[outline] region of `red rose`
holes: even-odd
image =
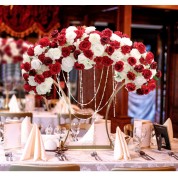
[[[23,55],[28,49],[28,48],[23,46],[21,49],[20,54]]]
[[[107,46],[105,50],[106,53],[108,53],[108,55],[112,55],[114,51],[114,47],[110,46]]]
[[[94,62],[99,63],[101,63],[103,59],[103,57],[96,57],[95,59],[94,57]]]
[[[128,79],[130,80],[134,80],[136,76],[135,75],[134,73],[129,71],[127,74]]]
[[[43,62],[46,66],[50,66],[48,65],[52,64],[53,60],[49,57],[45,57]]]
[[[151,90],[151,91],[154,90],[156,88],[156,83],[155,83],[155,80],[153,80],[148,82],[148,86],[150,91]],[[153,82],[154,81],[154,82]]]
[[[147,65],[148,64],[146,60],[146,58],[145,60],[142,56],[139,60],[141,64]]]
[[[84,65],[83,64],[79,64],[77,61],[74,65],[74,68],[78,70],[83,70],[84,69]]]
[[[26,91],[29,92],[32,90],[30,85],[27,83],[25,84],[23,85],[25,86],[23,86]]]
[[[117,36],[122,37],[123,33],[122,35],[122,32],[118,31],[115,31],[114,34],[119,35]]]
[[[90,42],[86,40],[87,41],[83,40],[85,41],[80,42],[79,47],[79,49],[83,51],[88,50],[90,49],[91,45],[91,43]]]
[[[66,33],[66,28],[63,28],[60,33],[61,34],[65,35]]]
[[[4,49],[4,53],[5,53],[10,56],[11,56],[11,48],[8,46],[7,45]]]
[[[100,41],[102,45],[108,44],[110,40],[108,36],[101,36],[101,37]]]
[[[33,69],[29,71],[29,75],[31,76],[35,76],[36,75],[36,71],[37,70]]]
[[[133,46],[135,48],[142,54],[146,52],[146,48],[144,44],[140,42],[135,42]]]
[[[136,93],[139,95],[143,95],[144,94],[142,90],[140,88],[136,90]]]
[[[61,70],[61,64],[58,62],[54,63],[56,64],[51,64],[49,67],[51,74],[54,75],[59,74]]]
[[[145,69],[142,71],[142,75],[143,75],[145,79],[150,79],[152,75],[152,73],[149,69]]]
[[[140,65],[136,65],[134,68],[135,71],[139,73],[141,73],[142,72],[144,68],[143,65],[139,64]]]
[[[136,64],[137,60],[133,57],[129,57],[127,60],[130,65],[132,66]]]
[[[63,57],[66,57],[70,55],[70,48],[68,47],[63,47],[62,49],[62,53]]]
[[[143,85],[142,84],[141,89],[143,93],[144,94],[148,94],[150,91],[149,87],[145,85]]]
[[[15,56],[13,57],[14,63],[17,63],[23,61],[23,58],[20,56]]]
[[[156,74],[156,77],[159,78],[163,75],[162,74],[160,70],[158,70]]]
[[[81,38],[85,30],[83,29],[85,28],[80,28],[79,26],[78,30],[73,31],[75,32],[77,36],[76,35],[76,39]]]
[[[157,62],[152,62],[150,66],[151,69],[157,69]]]
[[[51,37],[54,38],[56,38],[58,34],[58,30],[53,30],[51,33]]]
[[[45,55],[44,53],[43,53],[39,55],[38,58],[42,63],[44,63]]]
[[[25,73],[24,72],[23,77],[27,82],[28,80],[29,74],[28,73]]]
[[[44,76],[40,74],[36,74],[34,78],[35,82],[38,82],[36,83],[40,84],[45,81],[45,77]]]
[[[122,45],[121,50],[124,55],[128,53],[130,53],[131,49],[131,47],[127,45],[124,46],[123,47]]]
[[[113,64],[113,60],[111,60],[108,56],[104,56],[102,59],[102,64],[107,67]]]
[[[58,47],[57,43],[54,41],[52,41],[49,46],[52,48],[54,48]]]
[[[78,54],[79,56],[81,52],[79,50],[75,50],[73,54],[74,58],[77,59],[78,59]]]
[[[50,71],[44,71],[43,74],[44,77],[47,78],[51,77],[52,76]]]
[[[123,39],[123,37],[128,38],[130,37],[126,34],[123,34],[122,37]]]
[[[101,32],[103,36],[106,36],[110,38],[112,35],[112,31],[108,28],[105,29]]]
[[[27,54],[30,56],[34,56],[34,47],[29,47],[27,51]]]
[[[23,41],[24,40],[20,39],[16,41],[17,48],[21,48],[23,43]]]
[[[129,92],[133,91],[137,88],[136,87],[134,83],[127,83],[125,86],[125,87],[128,91]]]
[[[116,49],[119,49],[120,45],[121,44],[117,41],[112,41],[111,40],[110,45]]]
[[[124,67],[124,62],[120,61],[118,61],[117,63],[116,61],[115,67],[114,65],[115,70],[119,72],[123,71]]]
[[[71,53],[75,51],[76,47],[74,45],[71,45],[67,47],[69,48]]]
[[[31,64],[27,62],[26,62],[24,63],[23,64],[23,69],[28,72],[31,68]]]
[[[150,63],[154,60],[154,56],[152,52],[147,52],[147,54],[145,59],[149,65],[150,64],[152,64]]]
[[[49,46],[50,44],[50,39],[49,41],[48,37],[44,37],[40,39],[38,43],[40,44],[38,45],[41,45],[43,47]]]
[[[63,46],[66,42],[66,38],[64,34],[59,34],[61,35],[58,35],[57,39],[60,46]]]
[[[87,58],[92,59],[93,55],[94,55],[92,51],[90,50],[86,50],[82,52],[84,53],[84,54]]]

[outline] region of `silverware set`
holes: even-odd
[[[168,155],[176,159],[177,160],[178,160],[178,156],[173,152],[168,152]]]
[[[5,152],[6,161],[13,161],[13,157],[12,152],[7,152],[6,154]]]
[[[91,154],[92,158],[93,157],[98,161],[102,161],[102,160],[98,155],[96,151],[93,151]]]
[[[59,160],[60,161],[68,161],[68,159],[64,153],[56,153],[55,155]]]
[[[139,151],[140,156],[145,159],[148,160],[155,160],[155,159],[147,154],[143,151]]]

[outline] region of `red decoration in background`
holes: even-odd
[[[13,6],[0,6],[0,31],[6,31],[6,33],[10,34],[10,35],[23,38],[23,37],[28,35],[33,32],[35,32],[41,35],[47,35],[50,31],[59,27],[60,26],[59,19],[59,10],[60,10],[59,6],[49,5],[42,5],[44,6],[36,5],[15,5]]]

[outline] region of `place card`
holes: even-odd
[[[21,121],[15,120],[16,121],[11,121],[4,123],[4,149],[8,149],[21,147]]]

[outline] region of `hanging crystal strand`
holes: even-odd
[[[68,92],[69,102],[70,100],[70,92],[71,94],[70,89],[71,91],[70,84],[70,79],[69,72],[67,72],[67,84]]]
[[[112,66],[112,77],[113,75],[112,79],[113,91],[115,90],[115,85],[114,72],[114,66]],[[113,103],[113,115],[115,119],[116,113],[116,109],[115,111],[116,107],[115,109],[116,101],[116,96],[114,96]]]
[[[95,112],[96,110],[96,75],[95,66],[94,69],[94,101],[95,107],[94,105],[95,108]]]
[[[82,74],[82,70],[80,70],[79,73],[80,87],[80,97],[81,109],[83,109],[83,84],[82,81],[83,83],[82,76],[83,78]]]

